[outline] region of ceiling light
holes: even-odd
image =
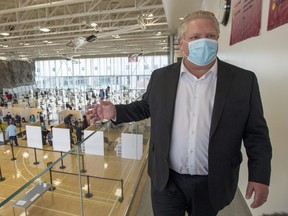
[[[117,34],[112,36],[117,39],[121,37]]]
[[[9,36],[11,34],[7,32],[2,32],[4,33],[0,33],[2,36]]]
[[[182,17],[180,17],[179,20],[184,20],[184,18]]]
[[[150,20],[153,19],[153,14],[151,12],[148,16],[148,14],[143,14],[143,16],[146,20]]]
[[[160,36],[161,34],[160,30],[159,32],[156,33],[156,36]]]
[[[48,28],[40,28],[39,30],[43,32],[50,32],[50,29]]]
[[[97,25],[97,23],[94,23],[94,22],[90,24],[92,27],[96,27]]]

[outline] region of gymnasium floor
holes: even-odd
[[[140,160],[124,159],[116,155],[115,146],[115,141],[120,135],[122,129],[114,128],[110,128],[103,133],[113,142],[115,147],[106,146],[104,156],[99,156],[83,154],[78,164],[76,150],[71,154],[66,155],[63,160],[58,161],[53,167],[51,173],[47,172],[37,179],[29,186],[12,199],[0,209],[0,216],[21,215],[25,215],[24,209],[18,208],[13,208],[12,204],[19,199],[29,190],[41,181],[47,181],[49,184],[51,175],[55,190],[46,192],[29,207],[27,209],[28,215],[46,216],[65,215],[81,215],[82,211],[86,215],[99,215],[103,216],[108,215],[125,215],[131,211],[132,203],[136,203],[134,199],[141,178],[146,164],[148,149],[147,144],[149,135],[146,130],[144,136],[144,145],[142,158]],[[2,174],[5,180],[0,182],[0,200],[1,202],[28,182],[46,168],[48,163],[57,160],[61,155],[61,153],[51,151],[53,148],[45,144],[43,150],[36,150],[37,159],[35,159],[35,153],[34,149],[26,148],[27,142],[21,138],[17,138],[21,146],[13,148],[16,160],[12,160],[12,150],[10,145],[0,145],[0,163]],[[121,183],[123,179],[123,188],[124,198],[122,202],[119,201],[121,197]],[[82,171],[79,178],[78,170]],[[83,201],[79,200],[82,193]],[[89,175],[89,192],[88,189],[88,177]],[[40,162],[36,166],[34,162]],[[87,198],[90,194],[91,198]],[[79,189],[81,183],[81,190]]]

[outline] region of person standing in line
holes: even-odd
[[[253,194],[252,208],[257,208],[264,204],[268,198],[271,169],[272,147],[270,141],[268,128],[264,116],[258,83],[256,75],[252,72],[224,62],[217,58],[219,32],[219,24],[213,13],[206,11],[195,11],[185,17],[178,30],[178,38],[179,50],[184,56],[180,62],[155,70],[152,74],[146,91],[141,101],[136,101],[126,105],[114,105],[109,101],[100,101],[100,104],[89,106],[86,114],[91,114],[91,120],[111,119],[116,124],[151,118],[151,129],[148,162],[148,172],[151,179],[151,194],[153,211],[155,216],[184,216],[186,210],[189,216],[214,216],[233,200],[237,188],[240,165],[242,161],[241,144],[243,140],[248,158],[248,166],[249,176],[245,198],[250,199]]]
[[[83,116],[82,129],[84,130],[85,129],[89,126],[88,119],[87,121],[87,117],[88,116],[84,115]]]
[[[50,146],[53,146],[53,127],[55,126],[51,126],[50,129],[49,133],[47,135],[48,142]]]
[[[82,141],[82,135],[83,135],[82,131],[83,127],[82,123],[77,124],[79,125],[75,125],[75,129],[76,133],[77,143],[78,143]]]
[[[18,146],[17,133],[17,128],[13,122],[11,120],[10,123],[6,130],[6,133],[9,138],[10,144],[11,142],[11,145],[14,140],[14,144],[17,146]]]
[[[40,112],[39,115],[39,119],[40,123],[44,123],[45,126],[45,122],[44,117],[42,112]]]
[[[110,86],[107,86],[105,90],[106,99],[108,99],[110,95]]]
[[[72,125],[72,120],[73,114],[69,114],[64,118],[64,122],[67,128],[70,128]]]

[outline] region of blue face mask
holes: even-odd
[[[189,55],[187,56],[184,54],[190,62],[199,66],[205,66],[212,62],[212,61],[216,59],[218,48],[218,42],[215,40],[204,38],[196,40],[195,40],[188,42]]]

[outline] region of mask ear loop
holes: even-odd
[[[185,51],[181,51],[181,53],[184,57],[188,58],[188,56],[183,52]]]
[[[182,56],[188,58],[188,55],[190,54],[186,55],[183,50],[181,50],[181,52]],[[183,42],[187,43],[187,46],[189,44],[186,40],[182,39],[183,41]]]

